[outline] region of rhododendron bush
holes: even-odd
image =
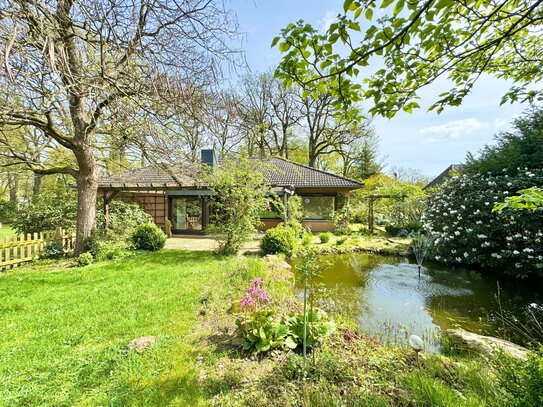
[[[543,170],[517,170],[513,176],[505,171],[498,175],[483,174],[458,175],[451,178],[430,196],[424,219],[426,229],[435,236],[433,255],[436,260],[455,265],[500,269],[514,276],[523,277],[533,274],[543,275],[543,210],[537,210],[506,208],[499,212],[492,211],[493,207],[523,189],[543,185]]]

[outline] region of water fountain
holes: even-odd
[[[428,250],[431,246],[433,242],[433,237],[420,233],[413,237],[412,244],[414,254],[417,262],[418,268],[418,275],[420,279],[421,274],[421,270],[424,258]]]

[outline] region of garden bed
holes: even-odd
[[[243,351],[241,338],[235,326],[237,303],[252,279],[261,278],[277,314],[302,311],[292,273],[271,260],[263,261],[257,257],[216,257],[210,253],[165,250],[152,254],[140,254],[120,260],[103,262],[82,268],[70,268],[68,263],[54,265],[41,263],[2,274],[0,326],[5,334],[0,339],[0,399],[8,405],[133,405],[310,406],[357,405],[499,405],[503,393],[496,381],[492,364],[481,358],[421,354],[420,362],[416,363],[413,352],[384,346],[354,330],[350,321],[336,321],[337,330],[309,355],[305,370],[299,349],[292,351],[279,349],[253,356]],[[131,340],[152,335],[157,340],[142,352],[130,351]]]

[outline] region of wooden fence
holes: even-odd
[[[0,271],[6,270],[37,258],[39,254],[45,247],[49,243],[57,242],[62,245],[65,252],[72,251],[74,247],[75,237],[75,232],[68,231],[58,228],[57,230],[38,233],[7,237],[0,241]]]

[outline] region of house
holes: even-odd
[[[427,190],[427,189],[436,187],[441,184],[445,182],[446,180],[447,179],[451,177],[451,174],[453,174],[462,170],[462,165],[460,164],[452,164],[448,167],[441,173],[424,187],[423,190]]]
[[[99,178],[99,194],[104,198],[104,209],[107,213],[110,201],[115,198],[138,203],[153,219],[158,226],[165,228],[167,219],[171,222],[173,234],[201,234],[209,223],[210,211],[209,199],[212,192],[207,188],[201,176],[204,164],[213,166],[220,165],[213,150],[201,150],[202,163],[166,167],[160,166],[149,166],[137,169],[130,170]],[[324,231],[332,231],[334,227],[330,220],[330,214],[335,210],[347,199],[351,190],[362,188],[363,184],[355,180],[292,162],[282,158],[273,157],[255,160],[255,168],[263,173],[266,182],[273,188],[273,192],[282,198],[285,204],[291,194],[301,195],[305,214],[304,226],[315,232]],[[265,230],[276,226],[284,221],[278,214],[271,210],[261,214],[261,228]]]

